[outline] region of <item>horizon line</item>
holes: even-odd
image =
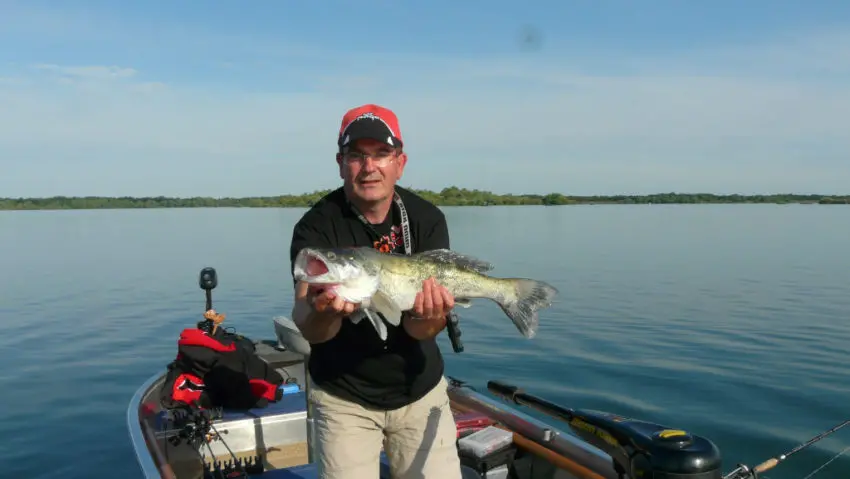
[[[488,190],[448,187],[438,190],[403,187],[416,193],[428,193],[440,196],[444,190],[452,188],[465,193],[474,193],[502,197],[542,197],[555,195],[570,198],[608,198],[625,197],[642,198],[654,196],[672,195],[681,196],[746,197],[773,197],[777,196],[798,197],[806,197],[839,198],[850,197],[850,192],[844,193],[797,193],[787,192],[765,193],[715,193],[708,191],[660,191],[652,193],[569,194],[555,191],[543,193],[523,193],[519,192],[505,193],[496,193]],[[337,188],[331,188],[299,193],[286,193],[266,195],[232,196],[201,195],[181,196],[170,196],[161,194],[149,195],[69,195],[0,197],[0,201],[43,200],[58,199],[164,199],[177,200],[200,199],[220,199],[235,200],[264,199],[290,197],[303,197],[326,194]]]

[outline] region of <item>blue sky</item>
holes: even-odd
[[[369,101],[397,110],[410,159],[402,184],[434,190],[453,185],[501,192],[560,192],[568,194],[639,194],[673,191],[729,193],[850,193],[850,2],[712,1],[407,2],[384,0],[301,2],[145,1],[0,1],[0,197],[68,195],[249,196],[307,192],[340,184],[333,155],[340,118],[346,109]]]

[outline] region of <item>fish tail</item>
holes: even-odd
[[[512,278],[507,280],[513,285],[514,293],[505,295],[496,301],[505,313],[512,321],[523,336],[530,339],[535,336],[539,323],[538,310],[550,306],[558,292],[556,288],[544,282],[522,278]]]

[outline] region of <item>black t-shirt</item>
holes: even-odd
[[[364,319],[355,324],[345,317],[337,335],[329,341],[312,345],[308,368],[314,383],[330,393],[368,407],[395,409],[410,404],[423,396],[438,383],[444,373],[444,362],[435,338],[419,341],[407,334],[402,325],[395,327],[385,321],[388,332],[386,341],[381,340],[370,321]],[[398,208],[394,203],[385,223],[372,225],[380,237],[362,222],[356,213],[348,205],[343,189],[339,188],[327,195],[305,213],[294,228],[290,252],[291,263],[302,247],[320,247],[372,246],[382,251],[405,253]],[[413,253],[449,247],[449,235],[445,217],[438,207],[398,185],[396,189],[408,214]]]

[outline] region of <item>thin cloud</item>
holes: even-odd
[[[89,79],[108,79],[127,78],[134,77],[138,72],[132,68],[124,68],[116,66],[63,66],[51,64],[35,64],[32,68],[49,72],[62,76]]]
[[[792,191],[845,192],[850,181],[850,143],[843,120],[850,109],[850,35],[831,31],[752,46],[708,50],[655,58],[609,58],[607,62],[627,66],[627,72],[615,74],[579,57],[457,59],[421,56],[363,63],[365,56],[330,57],[283,66],[239,64],[239,73],[267,80],[243,89],[211,82],[201,87],[128,65],[108,66],[49,65],[0,71],[0,76],[20,80],[0,83],[0,142],[7,147],[3,168],[14,173],[0,178],[1,194],[207,194],[200,184],[212,184],[221,195],[275,194],[308,191],[334,183],[334,133],[344,109],[365,102],[383,103],[398,111],[411,159],[406,176],[419,187],[440,188],[453,184],[505,192],[560,192],[582,194],[667,191],[760,192]],[[55,173],[76,182],[39,187],[40,162],[49,162]],[[814,65],[822,65],[830,76],[813,77],[805,72]],[[95,82],[63,84],[46,81],[57,76]],[[279,85],[304,85],[294,92]]]

